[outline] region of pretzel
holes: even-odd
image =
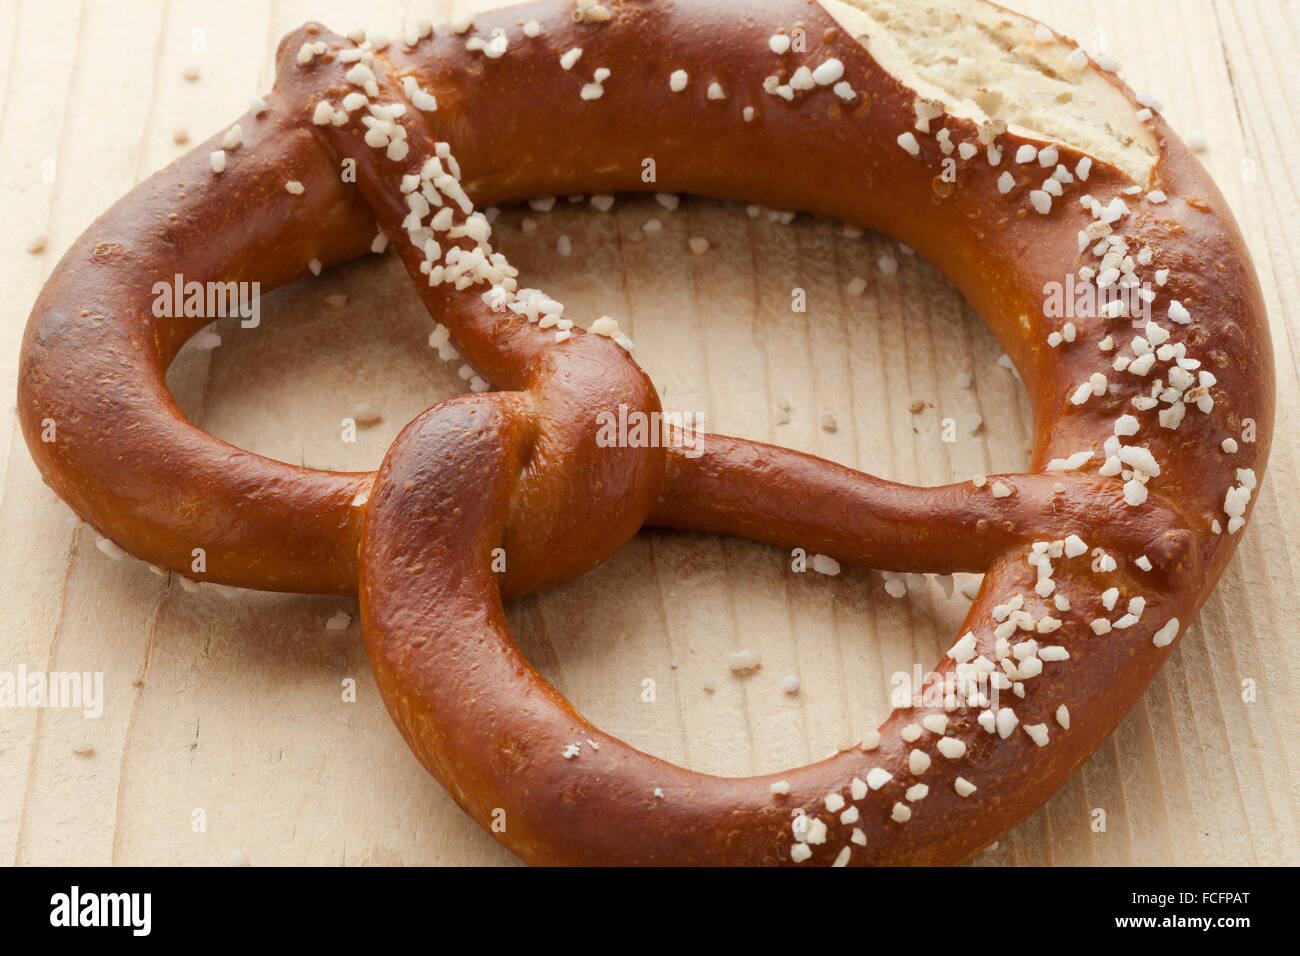
[[[137,557],[189,575],[192,548],[207,549],[206,580],[259,589],[359,594],[365,645],[386,706],[414,753],[468,814],[525,861],[553,864],[941,864],[967,860],[1044,802],[1112,732],[1163,663],[1231,558],[1267,459],[1273,419],[1273,364],[1264,308],[1248,251],[1219,190],[1158,113],[1068,39],[980,0],[693,3],[546,0],[386,41],[306,25],[281,42],[275,91],[233,126],[136,188],[74,244],[39,297],[23,343],[19,409],[25,437],[46,482],[86,520]],[[618,410],[656,414],[660,399],[613,319],[575,328],[559,303],[520,285],[478,208],[543,195],[650,190],[720,196],[840,218],[889,233],[935,263],[994,331],[1023,378],[1035,413],[1031,471],[927,489],[900,485],[792,451],[740,439],[667,430],[660,443],[603,442],[599,424]],[[785,774],[730,780],[691,772],[639,752],[588,724],[517,652],[501,602],[569,579],[599,564],[646,525],[738,535],[891,571],[985,572],[961,633],[936,669],[938,694],[895,712],[857,747]],[[236,449],[194,428],[165,389],[165,367],[208,317],[155,318],[150,293],[159,278],[259,282],[266,289],[392,243],[437,319],[442,352],[477,369],[472,391],[422,413],[393,443],[377,475],[296,468]],[[1094,314],[1066,321],[1043,301],[1061,283],[1101,302]]]

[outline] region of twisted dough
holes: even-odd
[[[944,863],[966,859],[1044,802],[1109,734],[1147,684],[1229,560],[1268,450],[1273,410],[1272,360],[1263,306],[1245,246],[1217,188],[1158,115],[1142,120],[1156,150],[1143,182],[1127,164],[1033,137],[986,115],[961,116],[897,70],[887,35],[859,41],[848,12],[793,0],[680,4],[630,0],[603,4],[542,2],[375,49],[307,25],[281,44],[277,86],[264,111],[241,118],[239,142],[215,162],[224,133],[138,187],[70,250],[36,304],[24,342],[19,401],[24,433],[47,482],[85,518],[136,556],[187,571],[192,547],[206,548],[209,580],[254,588],[360,594],[366,646],[388,709],[417,756],[473,817],[524,858],[543,863]],[[653,386],[613,337],[568,329],[546,298],[523,293],[472,207],[541,195],[647,189],[721,196],[843,218],[889,233],[929,258],[970,301],[1016,363],[1035,409],[1034,472],[928,490],[895,485],[791,451],[709,435],[697,459],[676,448],[604,448],[595,433],[602,411],[660,409]],[[790,773],[737,781],[694,774],[640,753],[588,725],[517,654],[499,601],[582,574],[648,524],[744,535],[892,570],[985,571],[984,585],[939,672],[976,693],[894,713],[862,746]],[[369,250],[379,222],[462,356],[500,391],[454,398],[421,415],[396,441],[377,477],[306,470],[241,452],[193,428],[167,393],[162,373],[183,342],[209,319],[154,319],[148,304],[158,277],[278,284]],[[1149,280],[1152,324],[1136,330],[1125,315],[1095,317],[1068,331],[1043,314],[1044,287],[1069,275],[1102,287]],[[1068,55],[1073,46],[976,0],[941,4]],[[1142,108],[1119,81],[1085,60],[1078,72],[1109,84],[1134,113]],[[357,184],[339,181],[342,159],[357,163]],[[58,422],[58,441],[40,442],[42,421]],[[658,181],[642,182],[644,158],[654,158]],[[497,547],[509,557],[503,575],[491,568]]]

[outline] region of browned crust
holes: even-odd
[[[204,321],[154,320],[147,307],[153,282],[176,271],[198,280],[257,278],[266,290],[303,273],[312,258],[330,265],[364,252],[379,221],[394,221],[372,162],[360,190],[339,182],[335,163],[347,144],[310,126],[310,104],[347,91],[330,57],[300,69],[293,56],[305,38],[344,43],[311,24],[282,43],[277,88],[264,118],[244,117],[245,142],[221,177],[207,167],[213,139],[143,184],[94,224],[63,259],[35,306],[23,344],[19,410],[27,442],[47,482],[87,520],[138,557],[183,571],[196,543],[208,548],[208,580],[280,590],[352,592],[359,572],[367,648],[391,713],[419,758],[483,826],[504,808],[508,827],[493,835],[529,861],[548,863],[789,863],[791,813],[799,808],[832,824],[830,841],[815,845],[809,863],[830,863],[848,839],[822,798],[879,767],[894,778],[859,804],[866,847],[852,846],[851,863],[948,863],[968,858],[1046,800],[1113,730],[1173,648],[1152,646],[1151,634],[1172,617],[1189,623],[1231,556],[1239,536],[1210,532],[1237,467],[1264,473],[1273,421],[1272,357],[1263,304],[1246,247],[1218,189],[1161,118],[1151,124],[1161,148],[1154,181],[1171,199],[1159,206],[1137,202],[1122,231],[1148,242],[1172,275],[1160,298],[1179,298],[1198,316],[1180,335],[1216,374],[1213,415],[1190,414],[1178,432],[1142,431],[1163,469],[1145,509],[1124,506],[1118,478],[1007,476],[1011,497],[990,501],[987,488],[905,489],[756,444],[719,438],[699,461],[654,450],[595,449],[588,422],[612,402],[657,409],[653,388],[612,343],[579,334],[552,358],[525,330],[508,330],[466,299],[423,290],[430,307],[447,308],[460,351],[510,392],[457,399],[421,416],[396,442],[380,472],[362,531],[362,498],[373,478],[295,468],[232,449],[186,423],[162,384],[165,365]],[[412,53],[390,46],[386,84],[410,72],[440,100],[431,136],[451,142],[477,205],[550,194],[647,189],[715,195],[839,217],[893,234],[933,262],[974,305],[1024,374],[1035,412],[1034,469],[1102,442],[1143,381],[1117,376],[1107,397],[1074,407],[1067,396],[1098,367],[1100,328],[1083,328],[1073,348],[1048,349],[1041,287],[1079,268],[1074,235],[1092,219],[1072,200],[1045,217],[1028,210],[1024,186],[1003,197],[991,166],[969,162],[956,189],[941,198],[933,186],[940,155],[933,137],[922,136],[919,161],[896,146],[895,135],[912,127],[912,97],[812,2],[659,3],[612,2],[613,23],[574,24],[568,3],[542,3],[476,17],[474,32],[511,31],[508,56],[488,61],[444,29]],[[967,755],[912,775],[900,731],[930,710],[894,712],[875,752],[853,751],[785,775],[732,781],[690,773],[635,751],[590,727],[517,655],[498,599],[567,578],[599,562],[646,521],[751,536],[899,569],[988,569],[965,626],[990,653],[992,608],[1018,595],[1042,614],[1025,542],[1074,532],[1111,550],[1119,567],[1106,575],[1062,562],[1054,578],[1073,603],[1053,641],[1070,648],[1071,661],[1048,667],[1014,704],[1021,721],[1051,724],[1051,744],[1040,748],[1020,731],[1005,740],[977,728],[972,712],[954,713],[949,734],[968,743]],[[838,56],[861,99],[850,109],[826,94],[788,104],[758,91],[773,68],[765,38],[800,23],[809,31],[808,63]],[[1106,614],[1098,593],[1113,584],[1148,599],[1139,625],[1098,639],[1086,622]],[[605,98],[579,102],[580,78],[559,71],[559,54],[582,45],[584,66],[614,69]],[[722,79],[734,96],[707,102],[699,78],[684,95],[669,92],[665,78],[675,68]],[[916,781],[931,787],[906,824],[890,820],[890,809]],[[1128,184],[1116,170],[1098,165],[1087,190],[1107,198]],[[1249,417],[1259,440],[1228,457],[1218,443]],[[484,568],[491,549],[505,543],[511,568],[500,582]],[[602,745],[565,761],[560,748],[580,738]],[[535,18],[545,27],[537,40],[518,40],[518,24]],[[655,158],[659,180],[649,187],[639,178],[644,157]],[[975,129],[950,119],[954,140],[977,142]],[[904,534],[909,547],[895,558],[879,543]],[[959,773],[980,787],[966,799],[952,789]],[[43,419],[59,422],[59,441],[40,442]],[[1051,720],[1061,702],[1071,710],[1068,732]],[[288,178],[306,185],[299,198],[283,192]],[[769,792],[776,778],[790,782],[787,797]],[[744,105],[758,108],[755,123],[738,121]],[[951,528],[973,532],[949,546]],[[1132,565],[1144,553],[1154,571]]]

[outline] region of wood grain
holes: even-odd
[[[39,480],[12,415],[18,347],[29,305],[63,249],[111,202],[185,149],[171,141],[179,125],[197,142],[243,110],[247,96],[268,87],[276,39],[307,18],[344,30],[360,25],[344,0],[131,3],[44,1],[0,5],[0,219],[9,223],[0,260],[0,379],[10,400],[0,438],[0,669],[103,671],[106,703],[98,720],[57,709],[0,709],[0,858],[22,864],[220,864],[236,849],[256,864],[510,864],[514,860],[469,822],[415,763],[386,716],[369,677],[351,601],[185,588],[130,559],[111,561]],[[1231,569],[1139,706],[1081,772],[1046,806],[976,861],[980,864],[1294,864],[1300,861],[1300,707],[1297,703],[1297,436],[1288,423],[1300,420],[1296,248],[1300,241],[1296,174],[1299,12],[1282,0],[1162,0],[1144,5],[1139,28],[1132,5],[1114,0],[1010,0],[1008,4],[1119,58],[1131,85],[1156,94],[1176,129],[1205,131],[1212,146],[1203,155],[1246,231],[1264,289],[1277,351],[1281,427],[1251,525]],[[619,317],[670,409],[703,412],[706,428],[788,445],[898,480],[931,484],[1025,466],[1031,422],[1023,391],[969,306],[927,265],[882,236],[847,237],[839,224],[802,217],[785,226],[731,204],[688,198],[672,213],[649,198],[621,198],[609,214],[561,198],[554,211],[502,210],[496,240],[526,278],[567,303],[570,315]],[[750,542],[653,531],[582,580],[514,604],[510,618],[527,656],[594,721],[647,751],[704,771],[742,775],[807,762],[854,740],[888,712],[891,675],[934,663],[967,606],[930,580],[900,601],[886,596],[879,573],[847,568],[837,578],[791,573],[789,555]],[[188,414],[217,436],[287,461],[349,469],[374,467],[406,421],[462,384],[425,344],[429,322],[392,257],[353,264],[268,297],[259,330],[218,323],[219,349],[185,352],[168,377]],[[474,5],[368,3],[366,24],[393,32],[417,16],[443,20]],[[340,422],[361,401],[384,415],[352,445],[340,441]],[[761,652],[763,668],[743,680],[727,672],[725,654],[741,647]],[[338,609],[354,617],[342,632],[323,627]],[[34,234],[49,236],[43,254],[23,251]],[[807,312],[791,311],[793,290],[805,291]],[[786,674],[800,677],[799,694],[782,692]],[[692,255],[690,238],[708,238],[708,253]],[[885,254],[899,262],[896,276],[880,271]],[[346,679],[356,681],[356,703],[342,699]],[[200,65],[198,82],[181,78],[187,63]],[[956,441],[942,441],[945,418],[955,423]],[[861,297],[846,290],[857,276],[868,284]]]

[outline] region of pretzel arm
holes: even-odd
[[[1197,560],[1190,532],[1179,529],[1178,513],[1159,501],[1124,521],[1107,520],[1122,508],[1122,486],[1118,482],[1070,473],[992,475],[979,485],[969,482],[926,488],[891,482],[813,456],[775,446],[717,435],[696,436],[687,441],[669,438],[665,486],[647,523],[659,526],[746,537],[782,547],[820,551],[844,562],[891,570],[940,573],[985,571],[997,556],[1039,540],[1063,538],[1082,526],[1094,529],[1087,544],[1134,557],[1146,554],[1156,568],[1170,574],[1186,573]]]
[[[404,93],[386,72],[375,74],[380,99],[403,105],[404,159],[399,164],[365,142],[366,127],[353,122],[345,126],[312,124],[327,154],[355,162],[357,190],[405,266],[430,316],[448,327],[450,338],[465,361],[483,376],[483,381],[508,390],[524,389],[539,375],[554,335],[500,304],[494,308],[481,282],[430,281],[430,270],[423,241],[433,241],[439,253],[434,259],[445,265],[454,247],[462,253],[473,253],[476,247],[492,250],[486,239],[473,237],[490,235],[490,227],[461,191],[464,203],[416,187],[405,171],[432,162],[447,189],[458,189],[443,164],[458,170],[447,143],[437,143],[437,113],[425,115],[407,105]],[[307,72],[295,70],[283,75],[282,84],[297,102],[341,101],[349,87],[344,75],[348,65],[336,63]],[[450,229],[408,228],[413,208],[447,217]],[[501,259],[499,281],[513,289],[516,271]],[[322,42],[343,47],[348,42],[342,37],[323,31],[315,36]],[[426,196],[433,196],[438,205],[431,207]]]
[[[194,547],[204,548],[210,577],[229,584],[286,591],[355,592],[355,542],[362,511],[350,504],[373,476],[304,469],[243,451],[205,433],[186,418],[167,388],[164,372],[185,341],[214,318],[208,314],[188,315],[173,304],[170,315],[156,315],[157,283],[259,282],[263,294],[308,272],[306,263],[319,259],[326,267],[366,252],[375,229],[366,206],[340,186],[335,168],[309,133],[282,119],[289,111],[275,108],[266,118],[241,117],[244,139],[228,169],[214,177],[208,154],[221,148],[221,133],[151,178],[98,219],[67,252],[36,303],[25,333],[19,377],[22,425],[34,458],[50,486],[84,519],[149,563],[188,572]],[[304,184],[301,196],[285,191],[289,180]],[[139,468],[151,461],[148,481],[140,481]],[[52,421],[55,441],[42,438]]]

